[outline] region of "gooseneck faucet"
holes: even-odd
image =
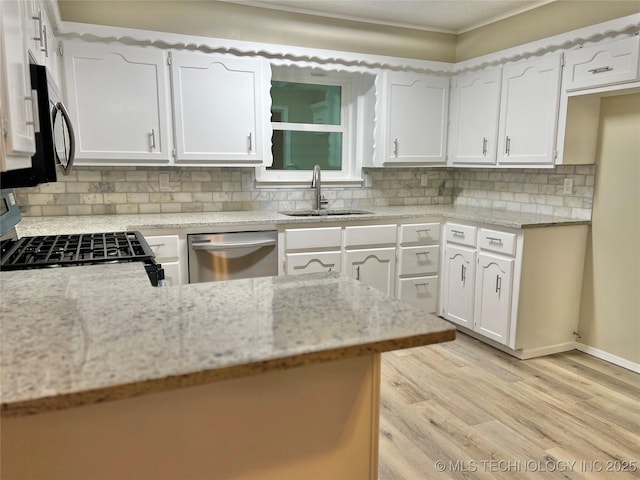
[[[324,197],[321,192],[321,170],[320,166],[316,164],[313,169],[313,174],[311,186],[313,188],[315,188],[315,210],[320,210],[329,203]]]

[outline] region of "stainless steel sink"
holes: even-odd
[[[321,210],[302,210],[282,211],[278,213],[280,213],[289,216],[303,217],[330,216],[364,215],[373,214],[373,212],[361,210],[347,209],[323,209]]]

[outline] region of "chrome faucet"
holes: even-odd
[[[320,210],[329,203],[328,202],[321,193],[321,170],[320,166],[316,164],[313,169],[313,174],[311,186],[313,188],[315,188],[315,210]]]

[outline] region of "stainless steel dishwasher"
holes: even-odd
[[[268,276],[274,276],[278,274],[277,253],[277,231],[256,231],[213,234],[200,234],[188,235],[188,263],[189,283],[229,280]]]

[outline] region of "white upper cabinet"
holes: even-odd
[[[635,81],[640,80],[640,34],[614,41],[568,51],[566,57],[566,71],[564,81],[564,90],[569,91],[578,90]]]
[[[0,1],[0,65],[1,71],[0,92],[1,96],[0,103],[0,119],[3,141],[0,150],[0,170],[4,171],[20,168],[26,168],[31,166],[31,157],[35,151],[34,128],[34,110],[36,100],[32,95],[29,70],[25,28],[26,11],[24,3],[12,1]]]
[[[261,164],[264,157],[264,146],[265,130],[270,121],[264,90],[268,93],[269,74],[267,61],[257,58],[231,58],[227,56],[195,53],[174,52],[171,60],[172,86],[177,156],[176,161],[181,163],[244,164]]]
[[[551,55],[542,58],[506,65],[503,70],[499,134],[497,159],[500,166],[526,166],[553,165],[555,157],[555,146],[561,73],[561,55]]]
[[[455,77],[453,85],[452,96],[450,130],[450,163],[454,165],[490,165],[496,163],[496,149],[500,103],[501,68],[466,74]]]
[[[384,166],[422,164],[444,164],[446,160],[446,145],[449,91],[449,78],[430,75],[390,72],[386,72],[383,90],[384,119],[381,138],[382,146],[382,162]]]
[[[64,67],[68,107],[76,128],[76,164],[159,164],[168,163],[170,159],[168,86],[165,51],[156,48],[69,42],[64,45]]]

